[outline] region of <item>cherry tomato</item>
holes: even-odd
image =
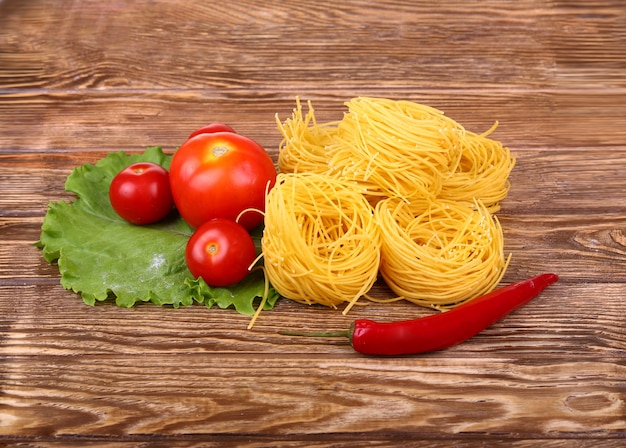
[[[214,219],[204,223],[193,233],[187,244],[185,253],[187,266],[192,275],[197,278],[201,277],[209,286],[220,287],[232,285],[244,279],[249,272],[249,268],[256,257],[256,249],[251,236],[245,228],[233,221],[224,219]]]
[[[109,190],[110,201],[117,214],[127,221],[140,225],[150,224],[162,220],[173,208],[174,204],[171,192],[168,171],[160,165],[149,162],[138,162],[127,167],[118,173],[112,181]]]
[[[215,122],[207,125],[194,131],[188,138],[189,139],[197,135],[205,133],[226,132],[230,132],[235,133],[235,130],[231,127],[227,125],[222,123]]]
[[[170,167],[170,182],[174,200],[180,214],[192,227],[197,228],[206,221],[217,218],[236,220],[242,211],[249,209],[264,211],[266,193],[276,182],[276,170],[270,156],[258,143],[242,135],[229,132],[200,134],[186,141],[173,156]],[[239,218],[238,222],[249,230],[263,223],[263,214],[256,211],[248,211]]]

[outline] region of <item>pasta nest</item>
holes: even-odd
[[[273,189],[269,192],[266,200],[265,227],[262,239],[263,254],[266,273],[271,283],[280,294],[295,301],[307,304],[319,303],[331,307],[347,302],[346,312],[364,294],[371,288],[377,277],[380,260],[381,234],[373,216],[373,210],[360,189],[353,184],[324,175],[312,173],[288,174],[280,173]]]
[[[476,202],[474,207],[447,200],[405,202],[391,197],[378,203],[374,214],[382,235],[380,274],[394,293],[411,302],[440,309],[454,306],[493,289],[503,276],[509,261],[504,255],[504,240],[502,228],[496,216],[491,214],[483,204]]]

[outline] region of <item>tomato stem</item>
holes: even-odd
[[[219,251],[219,247],[218,243],[214,242],[210,242],[206,247],[206,250],[209,255],[216,255]]]
[[[229,152],[229,148],[225,146],[219,145],[221,146],[216,146],[211,150],[211,154],[216,158],[218,158],[224,155]]]

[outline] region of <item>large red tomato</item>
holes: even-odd
[[[202,133],[186,141],[173,156],[170,167],[170,179],[172,194],[177,208],[183,218],[195,229],[210,219],[220,218],[236,220],[242,211],[249,209],[259,210],[245,212],[237,221],[247,229],[252,229],[262,223],[266,191],[275,184],[276,170],[273,161],[266,151],[256,142],[242,135],[230,132]]]
[[[244,227],[231,220],[215,219],[204,223],[194,232],[188,242],[185,255],[188,268],[194,277],[202,277],[208,285],[216,287],[229,286],[242,280],[248,275],[250,266],[256,257],[256,248],[250,235]]]

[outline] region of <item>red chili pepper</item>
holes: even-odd
[[[393,322],[377,322],[367,319],[358,319],[353,322],[350,329],[345,331],[317,333],[304,333],[284,331],[278,333],[287,335],[329,337],[348,337],[355,351],[370,355],[409,355],[444,349],[462,342],[474,336],[539,295],[546,287],[558,280],[557,274],[544,274],[497,289],[485,295],[471,300],[448,311],[416,319]]]

